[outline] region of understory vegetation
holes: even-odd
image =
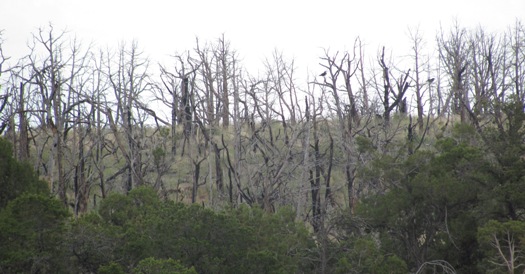
[[[525,262],[525,28],[518,22],[503,34],[454,27],[437,35],[435,49],[428,48],[417,30],[409,32],[413,45],[409,57],[396,64],[383,47],[374,59],[366,58],[359,38],[354,41],[354,50],[342,52],[325,51],[320,60],[321,74],[311,75],[304,82],[297,80],[295,64],[278,52],[264,62],[265,72],[255,77],[245,70],[236,53],[224,37],[204,43],[197,40],[195,49],[175,56],[173,66],[153,68],[136,43],[101,52],[86,47],[50,26],[35,33],[27,56],[11,64],[0,50],[0,273],[524,273]]]

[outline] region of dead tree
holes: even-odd
[[[161,73],[160,75],[160,79],[162,83],[162,87],[157,87],[155,90],[155,96],[157,100],[161,102],[171,110],[171,154],[174,156],[177,152],[177,141],[176,134],[178,118],[178,109],[181,104],[180,99],[179,88],[179,84],[178,77],[174,74],[170,72],[164,67],[160,66]],[[167,94],[163,91],[165,90],[169,93]]]
[[[3,70],[3,66],[5,62],[7,59],[4,55],[3,48],[2,46],[4,41],[2,36],[4,31],[0,31],[0,77],[5,71]],[[9,96],[8,92],[0,95],[0,113],[4,113],[4,110],[8,103]],[[7,126],[9,117],[8,116],[4,114],[5,115],[0,115],[0,134],[2,134]],[[0,88],[2,87],[0,84]]]
[[[66,111],[68,102],[64,102],[63,99],[67,94],[66,85],[70,76],[65,72],[65,68],[69,65],[64,45],[65,31],[58,34],[54,31],[52,24],[47,30],[40,28],[37,34],[33,34],[33,40],[30,46],[31,53],[28,55],[27,60],[32,71],[31,83],[37,87],[37,91],[40,101],[39,111],[41,115],[40,121],[49,137],[52,141],[51,149],[51,155],[45,169],[45,174],[51,181],[53,193],[56,193],[64,205],[68,205],[67,189],[68,185],[64,164],[64,143],[66,136],[66,122],[69,118],[71,112]],[[37,57],[37,52],[41,47],[45,53],[42,58]]]
[[[221,86],[219,93],[221,96],[222,110],[221,115],[223,127],[227,128],[229,125],[230,114],[229,103],[230,90],[229,81],[231,78],[230,72],[232,63],[232,59],[234,59],[235,53],[231,52],[229,42],[225,41],[224,34],[218,41],[218,47],[215,53],[215,57],[218,61],[218,70],[221,76],[219,79]]]
[[[525,36],[525,27],[521,21],[516,21],[515,26],[509,30],[509,34],[510,40],[509,42],[511,55],[509,59],[512,70],[509,74],[512,84],[512,88],[514,92],[522,102],[525,102],[525,58],[522,57],[525,55],[525,42],[523,41]]]
[[[466,84],[468,73],[467,69],[468,65],[468,60],[470,53],[470,47],[466,35],[466,30],[459,27],[458,23],[452,28],[448,37],[445,37],[443,30],[438,38],[438,45],[440,58],[440,62],[444,65],[445,70],[451,81],[451,91],[445,103],[445,108],[447,108],[452,100],[452,105],[451,109],[453,114],[459,115],[462,123],[467,122],[468,114],[470,107],[468,92]]]
[[[30,154],[29,153],[29,124],[27,118],[25,104],[25,97],[24,86],[23,82],[20,82],[19,93],[19,97],[18,95],[19,101],[18,111],[19,121],[19,135],[20,133],[19,142],[18,159],[21,161],[25,161],[29,159]]]
[[[364,48],[362,44],[361,38],[357,38],[356,41],[356,45],[358,49],[359,53],[359,60],[357,64],[357,68],[359,72],[359,77],[357,77],[357,80],[360,86],[360,88],[362,100],[361,112],[365,114],[370,114],[370,105],[368,91],[368,81],[366,78],[365,67]]]
[[[354,162],[352,141],[353,143],[353,134],[359,124],[359,117],[357,104],[353,90],[352,80],[359,67],[355,64],[359,62],[356,58],[357,55],[355,51],[357,48],[356,46],[353,53],[345,52],[340,60],[337,53],[331,56],[328,51],[325,51],[325,56],[321,58],[322,62],[320,65],[327,71],[327,75],[323,77],[323,83],[315,82],[330,92],[330,99],[333,99],[333,109],[336,114],[336,122],[339,127],[337,143],[344,155],[344,168],[349,207],[353,209],[355,202],[355,188],[354,188],[356,168]],[[340,95],[341,92],[346,95],[348,99],[346,102]]]
[[[395,82],[395,90],[392,82],[392,78],[396,79],[393,74],[389,66],[385,61],[385,47],[383,47],[381,55],[379,60],[379,64],[382,71],[383,82],[383,86],[382,101],[384,109],[383,115],[384,123],[385,127],[388,127],[390,120],[392,111],[398,106],[401,108],[401,112],[406,112],[406,101],[405,94],[410,86],[409,76],[410,74],[410,69],[407,70],[407,72],[399,76],[399,77]],[[390,99],[394,100],[391,103]]]
[[[146,144],[143,125],[143,122],[147,115],[141,102],[141,97],[143,93],[151,87],[151,85],[147,71],[149,61],[142,57],[142,52],[140,52],[137,43],[134,41],[128,49],[123,43],[117,53],[116,61],[112,61],[108,53],[107,70],[110,84],[116,99],[116,107],[115,116],[111,116],[111,110],[107,110],[112,130],[116,140],[119,140],[119,147],[126,160],[127,170],[127,178],[125,182],[124,188],[127,194],[134,186],[140,186],[145,184],[144,178],[146,170],[143,155],[143,149]],[[126,143],[118,136],[123,134]],[[120,129],[124,130],[121,134]]]
[[[429,98],[429,100],[432,100],[432,95],[429,88],[431,83],[433,82],[432,78],[428,77],[427,79],[423,78],[422,75],[424,73],[425,67],[429,67],[429,63],[424,61],[424,56],[422,53],[424,45],[423,36],[418,27],[416,30],[409,30],[409,33],[412,44],[412,56],[414,63],[414,72],[411,78],[414,83],[416,100],[417,118],[417,124],[419,132],[421,133],[425,130],[424,117],[424,98]],[[429,107],[428,114],[429,116],[432,110]],[[427,70],[427,74],[429,73]]]

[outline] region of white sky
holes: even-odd
[[[320,0],[316,1],[274,0],[256,1],[244,0],[141,0],[0,0],[0,29],[4,30],[4,46],[5,54],[15,59],[28,52],[26,45],[32,33],[52,22],[56,29],[68,29],[87,44],[93,40],[98,47],[116,47],[118,42],[136,40],[153,62],[161,61],[171,54],[193,49],[196,35],[203,41],[220,37],[223,32],[249,69],[264,69],[259,61],[271,56],[274,49],[282,50],[286,57],[296,59],[296,64],[314,71],[319,68],[317,58],[323,54],[322,47],[334,50],[351,49],[358,34],[367,45],[367,54],[375,56],[378,48],[383,45],[394,50],[394,55],[404,55],[410,50],[407,28],[419,26],[428,38],[427,44],[433,46],[435,34],[441,23],[446,29],[456,17],[461,25],[468,28],[480,25],[491,31],[500,31],[513,24],[517,18],[525,22],[525,0],[372,0]]]

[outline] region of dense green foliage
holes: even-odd
[[[67,252],[67,247],[62,245],[62,236],[65,230],[64,223],[68,213],[58,200],[41,195],[33,194],[23,194],[10,202],[7,206],[0,214],[0,241],[2,244],[0,251],[0,270],[6,273],[18,273],[19,271],[54,273],[60,271],[66,267],[66,263],[63,259]]]
[[[66,221],[69,213],[58,200],[52,198],[46,185],[40,181],[29,165],[17,162],[12,156],[11,145],[5,140],[0,137],[0,266],[0,272],[7,273],[17,273],[23,271],[35,273],[40,272],[53,273],[66,267],[63,254],[67,253],[67,249],[61,245]]]
[[[94,271],[98,266],[118,262],[124,269],[133,270],[143,259],[152,258],[164,260],[174,259],[189,267],[194,267],[198,273],[239,273],[292,273],[306,266],[301,265],[301,259],[309,246],[313,245],[304,226],[295,223],[293,212],[286,210],[271,215],[256,209],[243,208],[226,212],[216,212],[196,205],[188,206],[177,203],[160,201],[153,190],[148,188],[137,188],[127,195],[114,194],[103,201],[98,214],[89,214],[73,224],[70,244],[74,251],[76,264],[87,271]]]
[[[26,163],[21,163],[15,160],[12,156],[13,152],[11,143],[5,140],[0,138],[0,190],[0,208],[4,208],[7,204],[7,203],[23,193],[27,192],[36,193],[44,193],[48,192],[47,186],[43,181],[39,181],[31,166]]]
[[[435,257],[463,266],[472,265],[476,259],[475,249],[476,245],[475,238],[477,223],[481,220],[476,215],[481,203],[479,199],[480,189],[490,181],[481,158],[481,151],[463,144],[459,144],[451,139],[446,139],[438,143],[439,151],[435,153],[423,152],[410,155],[400,167],[399,178],[388,178],[397,182],[396,186],[385,194],[373,196],[363,202],[360,213],[369,219],[369,225],[379,232],[384,248],[400,256],[413,267],[421,265],[430,258]]]
[[[505,127],[498,129],[489,127],[481,131],[464,124],[457,124],[449,136],[440,138],[431,149],[418,151],[396,159],[385,157],[377,157],[376,163],[369,166],[369,173],[374,173],[388,186],[386,191],[371,195],[362,201],[358,209],[358,214],[366,235],[372,235],[379,242],[384,254],[395,254],[406,262],[410,270],[415,271],[426,265],[427,262],[445,262],[440,267],[448,267],[462,273],[484,273],[488,268],[498,272],[505,271],[514,257],[513,267],[508,273],[514,273],[521,268],[523,241],[523,226],[525,174],[524,148],[523,141],[525,137],[523,106],[521,102],[511,101],[505,106],[504,111],[508,118]],[[347,229],[348,234],[356,232]]]
[[[312,266],[301,261],[313,244],[304,226],[295,222],[293,212],[286,210],[271,215],[260,210],[244,208],[228,212],[217,213],[201,207],[159,201],[152,190],[137,188],[129,196],[117,195],[104,200],[99,213],[88,214],[77,221],[71,220],[69,226],[64,223],[67,212],[57,200],[33,194],[23,195],[11,202],[0,216],[2,248],[0,252],[2,260],[0,270],[5,273],[22,272],[67,273],[76,272],[93,273],[98,271],[102,273],[181,273],[250,273],[291,273],[306,271]]]

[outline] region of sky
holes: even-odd
[[[367,45],[367,51],[375,56],[380,47],[385,46],[392,51],[394,56],[406,54],[409,50],[408,28],[419,28],[425,36],[428,45],[434,45],[434,37],[441,24],[446,30],[456,19],[462,27],[471,28],[482,26],[490,31],[502,31],[519,19],[525,22],[525,0],[440,0],[436,1],[418,0],[346,0],[299,1],[291,0],[240,1],[234,0],[147,0],[0,0],[0,29],[3,33],[5,55],[17,58],[28,53],[27,42],[39,27],[46,27],[51,22],[56,30],[67,30],[86,44],[91,43],[100,48],[117,47],[119,42],[136,40],[153,62],[163,62],[170,59],[170,55],[194,49],[196,36],[202,41],[214,41],[223,34],[246,66],[252,70],[262,69],[262,60],[270,57],[274,50],[282,51],[285,57],[294,59],[297,66],[305,67],[312,72],[320,68],[318,59],[323,53],[323,49],[337,50],[341,51],[351,49],[357,36]]]

